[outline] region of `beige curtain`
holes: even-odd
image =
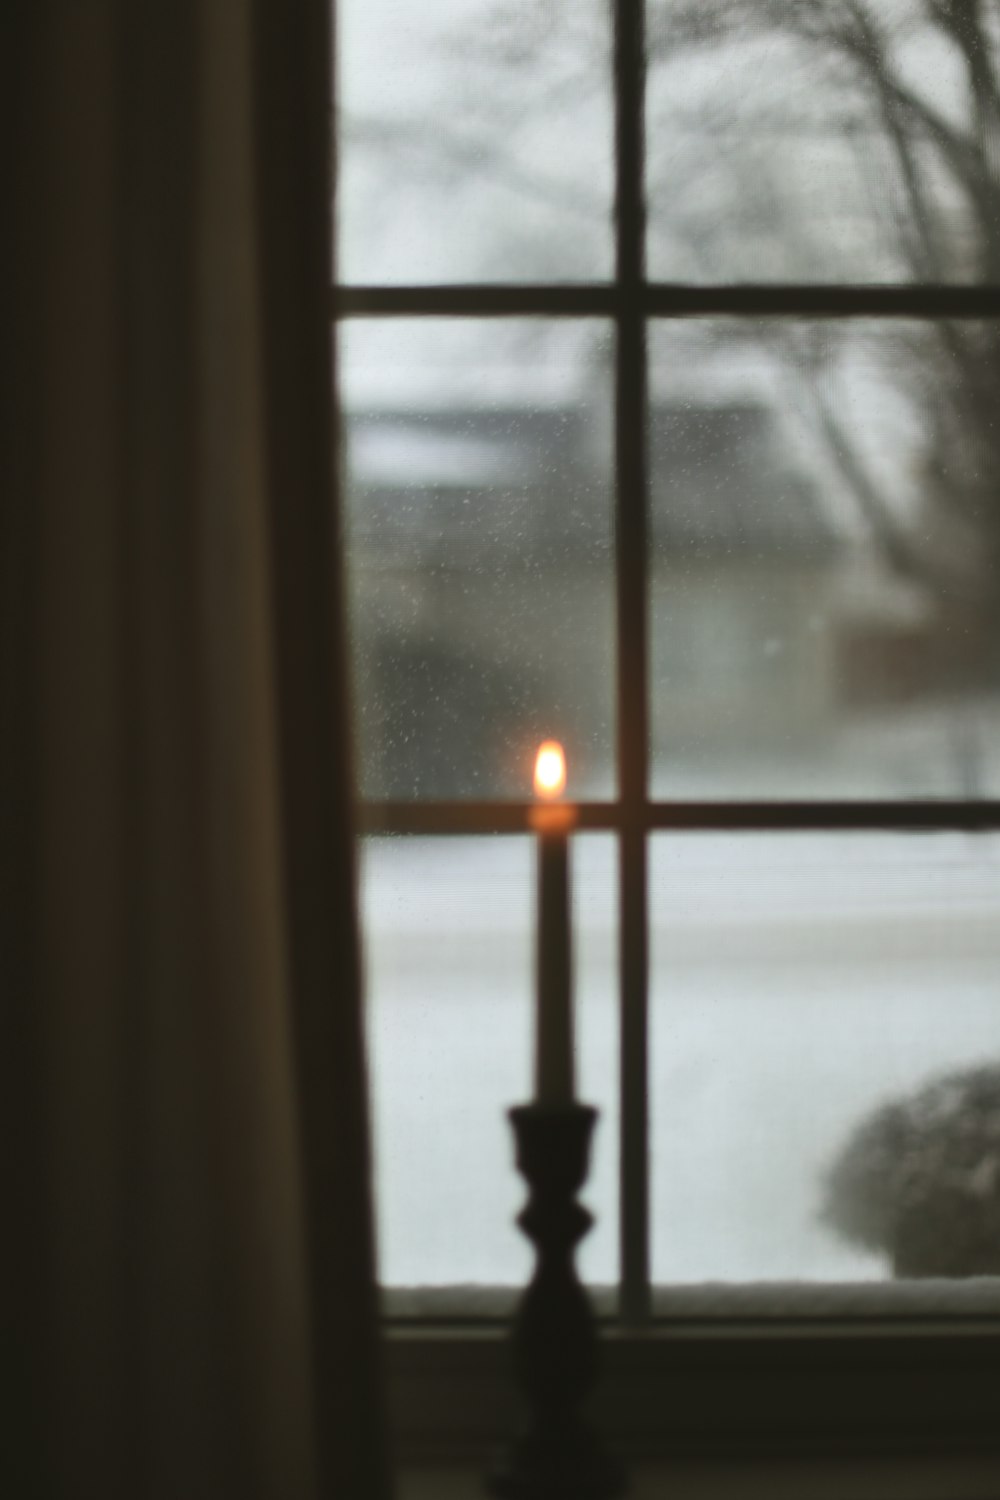
[[[5,1174],[2,1494],[14,1497],[366,1497],[385,1494],[351,844],[326,318],[327,23],[320,0],[9,0],[0,9],[0,123],[8,271],[3,278],[3,488],[0,509],[0,969],[5,1006],[0,1062]]]

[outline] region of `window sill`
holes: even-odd
[[[882,1321],[943,1319],[964,1321],[994,1318],[1000,1327],[1000,1277],[982,1277],[958,1281],[946,1279],[841,1283],[794,1282],[714,1283],[653,1287],[653,1318],[672,1321],[818,1320],[853,1319]],[[516,1308],[523,1289],[508,1285],[465,1284],[446,1286],[383,1287],[382,1306],[386,1320],[440,1324],[494,1323],[507,1320]],[[614,1319],[617,1311],[617,1287],[587,1284],[588,1295],[599,1319]]]
[[[908,1458],[854,1460],[757,1462],[650,1462],[631,1466],[627,1500],[662,1500],[668,1496],[682,1496],[686,1500],[823,1500],[994,1500],[1000,1489],[1000,1458],[952,1457],[936,1461]],[[466,1464],[404,1466],[397,1474],[396,1500],[480,1500],[485,1495],[481,1466]]]
[[[1000,1463],[997,1389],[1000,1384],[1000,1318],[934,1320],[771,1321],[660,1323],[641,1333],[608,1328],[603,1339],[603,1375],[594,1393],[591,1414],[610,1445],[628,1459],[702,1463],[878,1458],[971,1459]],[[517,1428],[518,1404],[510,1375],[505,1329],[498,1324],[390,1326],[386,1339],[388,1392],[397,1456],[402,1462],[482,1461]]]

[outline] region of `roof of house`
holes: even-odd
[[[389,542],[393,536],[416,543],[421,535],[488,537],[492,545],[528,546],[543,541],[585,547],[607,543],[611,534],[611,429],[583,409],[469,408],[444,411],[369,411],[353,414],[347,428],[352,520],[357,533]],[[836,548],[836,533],[824,509],[818,486],[786,458],[772,412],[760,404],[732,402],[711,406],[690,403],[655,407],[649,424],[653,547],[686,556],[822,557]]]

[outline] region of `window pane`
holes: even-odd
[[[1000,371],[1000,338],[994,325],[979,323],[712,321],[655,325],[651,332],[651,441],[653,788],[662,797],[994,797],[1000,789],[1000,588],[1000,510],[995,392]]]
[[[555,735],[567,747],[571,796],[602,795],[613,789],[613,622],[610,460],[609,336],[604,325],[515,320],[502,322],[392,320],[344,327],[342,370],[347,413],[348,527],[361,790],[375,799],[522,797],[530,794],[534,750],[542,738]]]
[[[525,5],[519,0],[439,0],[426,5],[391,0],[344,0],[337,6],[340,110],[339,267],[341,279],[358,283],[410,283],[464,281],[583,280],[608,276],[611,264],[611,125],[608,8],[601,0],[563,0],[545,5]]]
[[[534,999],[533,922],[534,849],[529,837],[376,838],[363,842],[362,882],[381,1281],[389,1287],[523,1286],[530,1272],[533,1253],[514,1221],[526,1201],[525,1182],[515,1173],[507,1109],[531,1098]],[[604,1303],[617,1277],[617,1035],[614,847],[610,836],[585,835],[572,840],[577,1075],[579,1095],[600,1108],[590,1175],[582,1198],[598,1220],[578,1252],[581,1273],[606,1288]]]
[[[1000,839],[989,836],[677,836],[652,840],[652,1151],[653,1271],[658,1283],[800,1280],[851,1282],[892,1276],[1000,1274]]]
[[[1000,10],[993,4],[925,4],[923,0],[859,0],[855,3],[735,3],[731,0],[650,0],[648,111],[649,264],[654,277],[708,281],[1000,282],[999,182],[993,125],[1000,115]]]
[[[532,1030],[531,843],[530,839],[378,839],[363,842],[362,887],[381,1282],[393,1285],[523,1282],[531,1266],[530,1250],[513,1223],[523,1195],[514,1168],[505,1110],[530,1095]]]

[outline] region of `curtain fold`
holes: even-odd
[[[0,539],[0,779],[1,938],[7,1038],[1,1061],[10,1216],[5,1245],[6,1411],[15,1414],[4,1493],[61,1497],[381,1496],[388,1491],[376,1333],[366,1106],[349,801],[349,761],[326,326],[326,20],[322,5],[140,0],[16,0],[1,19],[4,177],[17,273],[4,287],[4,483]]]

